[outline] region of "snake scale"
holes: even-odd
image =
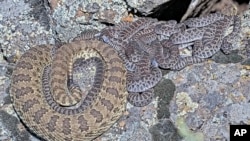
[[[205,17],[195,18],[179,23],[175,21],[159,21],[155,19],[147,18],[140,18],[132,22],[123,22],[112,27],[108,27],[100,31],[91,30],[85,32],[68,44],[64,45],[55,51],[55,47],[47,46],[40,46],[32,48],[25,53],[17,63],[16,67],[13,72],[10,92],[15,110],[24,123],[35,133],[46,140],[69,141],[91,140],[100,135],[113,125],[122,114],[125,109],[125,105],[127,101],[133,105],[139,107],[145,106],[151,102],[154,96],[154,92],[153,88],[163,77],[160,69],[180,70],[188,65],[202,62],[214,54],[221,49],[228,54],[232,49],[232,42],[240,31],[240,19],[236,16],[225,16],[219,13],[215,13]],[[179,49],[188,46],[193,46],[192,51],[192,56],[182,57]],[[235,25],[232,33],[224,37],[225,30],[229,27],[232,22]],[[82,88],[85,84],[90,85],[90,87]],[[88,69],[92,70],[88,73]]]
[[[124,68],[122,60],[118,57],[117,52],[108,45],[97,40],[77,41],[64,45],[57,50],[55,57],[51,55],[52,46],[46,45],[34,47],[23,54],[17,63],[13,72],[10,92],[15,110],[25,125],[33,132],[44,139],[51,141],[76,141],[91,140],[100,135],[113,125],[123,113],[127,99],[126,82],[126,69]],[[68,93],[64,93],[64,91],[70,91],[70,89],[67,90],[67,81],[66,77],[70,78],[71,69],[74,62],[77,58],[92,59],[96,66],[96,72],[93,85],[87,94],[81,93],[86,96],[80,100],[77,96],[72,96],[70,97]],[[82,91],[75,91],[76,95]],[[77,89],[77,87],[72,87],[72,90]],[[67,64],[66,60],[71,60]]]

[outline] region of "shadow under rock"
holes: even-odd
[[[162,79],[162,81],[157,84],[154,89],[155,95],[155,97],[159,96],[158,108],[157,113],[157,117],[158,119],[169,118],[170,114],[168,106],[174,95],[175,89],[176,91],[175,84],[171,81],[173,80],[167,79]]]
[[[153,141],[181,141],[182,138],[181,137],[178,133],[176,128],[172,122],[168,119],[163,119],[165,120],[160,120],[159,123],[156,124],[149,129],[149,131],[152,135]]]

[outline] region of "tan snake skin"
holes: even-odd
[[[56,53],[60,52],[60,55],[56,54],[54,58],[57,62],[52,61],[51,54],[51,46],[40,46],[32,48],[22,55],[13,72],[10,92],[15,110],[26,126],[33,132],[44,139],[50,141],[79,141],[92,140],[100,135],[113,125],[117,121],[124,111],[127,97],[126,84],[126,71],[122,61],[116,53],[114,49],[108,45],[96,40],[89,41],[76,41],[72,43],[64,45],[58,49]],[[64,96],[60,91],[57,95],[50,95],[51,89],[60,90],[61,80],[64,80],[66,76],[69,66],[64,61],[69,58],[74,61],[74,58],[83,58],[87,59],[92,57],[97,59],[97,64],[96,75],[101,76],[95,78],[92,88],[88,92],[87,96],[81,102],[77,107],[73,107],[61,106],[54,101],[52,97],[59,97],[57,100]],[[54,87],[48,88],[49,84],[52,80],[46,80],[43,75],[47,74],[49,66],[52,66],[52,70],[48,78],[57,77],[54,81]],[[57,69],[60,73],[52,73]],[[67,86],[66,84],[62,86]]]

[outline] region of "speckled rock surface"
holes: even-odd
[[[174,97],[171,102],[170,106],[170,118],[175,124],[183,138],[186,140],[203,140],[207,141],[216,140],[229,140],[229,124],[249,124],[250,121],[248,108],[250,95],[249,96],[250,80],[249,61],[245,45],[244,39],[249,38],[249,11],[246,11],[242,17],[242,29],[241,40],[235,42],[234,46],[236,50],[229,55],[225,55],[220,52],[213,56],[212,59],[204,63],[194,65],[186,68],[178,72],[170,72],[164,77],[172,80],[176,86],[176,89]],[[186,128],[178,128],[179,127],[183,127],[183,122]],[[198,136],[200,138],[193,138]],[[199,134],[195,136],[194,134]]]
[[[151,11],[159,5],[160,5],[169,1],[171,0],[126,0],[127,4],[131,7],[134,8],[144,15],[146,15],[150,14]]]
[[[110,23],[114,24],[119,22],[123,16],[126,16],[127,12],[127,6],[125,2],[120,0],[111,0],[113,1],[107,0],[74,0],[70,1],[58,0],[51,0],[49,4],[51,8],[53,11],[51,16],[54,23],[53,27],[58,36],[59,40],[66,42],[71,39],[77,36],[80,32],[85,30],[88,29],[95,29],[99,30],[105,27],[105,25],[100,22]]]
[[[250,124],[249,96],[250,84],[250,61],[246,58],[247,54],[244,48],[245,44],[244,40],[250,36],[250,11],[246,11],[242,19],[242,31],[241,40],[235,44],[236,51],[229,55],[216,54],[211,60],[200,64],[190,66],[178,72],[170,72],[166,71],[164,78],[155,88],[155,98],[152,103],[142,108],[134,107],[127,103],[127,110],[118,122],[107,132],[95,140],[100,141],[116,140],[121,141],[139,140],[144,141],[162,141],[175,140],[197,141],[224,140],[229,138],[229,123],[238,124],[243,123]],[[104,27],[103,22],[108,23],[117,23],[127,14],[125,2],[117,0],[111,1],[88,0],[88,1],[79,0],[75,1],[55,0],[50,0],[48,3],[38,2],[38,0],[32,0],[28,2],[24,0],[0,0],[0,5],[5,5],[0,7],[0,96],[0,141],[39,141],[39,139],[29,133],[17,117],[12,107],[9,95],[9,88],[11,71],[14,66],[14,63],[23,52],[36,45],[41,44],[55,44],[56,40],[60,40],[63,42],[68,42],[83,30],[88,29],[100,29]]]
[[[2,48],[4,56],[8,57],[22,53],[28,49],[32,46],[39,44],[50,44],[54,42],[51,28],[48,24],[48,17],[44,6],[39,3],[31,3],[34,1],[27,2],[23,0],[16,0],[18,1],[10,0],[0,1],[1,8],[0,9],[0,44]],[[34,13],[34,9],[38,10]]]
[[[242,69],[242,65],[238,64],[220,64],[210,61],[203,64],[196,65],[191,68],[187,68],[177,73],[170,72],[166,77],[167,78],[173,80],[176,85],[176,92],[174,98],[171,102],[170,110],[171,116],[170,115],[171,120],[175,121],[176,126],[178,126],[178,119],[183,119],[189,130],[195,131],[196,133],[201,132],[203,137],[202,136],[201,140],[206,140],[225,139],[229,139],[229,124],[231,123],[240,124],[241,121],[249,125],[249,120],[248,107],[247,107],[249,99],[249,92],[250,83],[249,70]],[[188,134],[183,138],[190,138]],[[190,140],[196,140],[191,138]],[[238,118],[237,116],[242,117]]]

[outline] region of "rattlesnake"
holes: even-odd
[[[34,47],[23,54],[17,63],[12,76],[12,81],[10,90],[10,94],[12,98],[14,107],[18,115],[31,131],[43,138],[50,141],[54,140],[59,141],[75,141],[92,140],[104,132],[113,125],[122,114],[125,109],[125,104],[127,99],[126,82],[126,72],[122,61],[114,50],[108,45],[96,40],[86,41],[77,41],[64,45],[57,50],[56,55],[52,61],[51,50],[51,46],[46,45]],[[67,82],[65,78],[71,74],[67,65],[71,65],[75,62],[64,63],[68,59],[73,61],[78,58],[91,59],[92,57],[96,65],[96,73],[93,85],[84,99],[80,99],[80,103],[78,104],[68,102],[62,92],[62,89],[67,91]],[[67,106],[62,106],[54,101],[52,97],[58,97],[57,100],[63,105],[69,105]],[[59,92],[56,95],[50,94],[51,91]],[[51,88],[49,83],[53,83],[53,87]],[[75,102],[79,102],[76,98]]]
[[[193,50],[192,55],[197,57],[200,58],[209,58],[221,49],[224,53],[228,54],[233,48],[232,45],[234,41],[239,35],[241,28],[241,24],[240,17],[236,15],[237,16],[230,16],[224,15],[220,13],[215,13],[203,17],[197,18],[191,18],[184,22],[187,26],[192,27],[184,31],[176,33],[171,36],[170,39],[174,44],[186,44],[194,41]],[[229,35],[225,36],[226,31],[229,27],[232,22],[233,24],[233,30]]]
[[[81,35],[82,37],[75,38],[72,43],[64,45],[53,54],[53,50],[51,46],[40,46],[32,48],[23,55],[17,63],[16,67],[13,72],[10,94],[12,98],[14,107],[17,113],[25,124],[35,133],[39,136],[47,140],[62,140],[69,141],[92,140],[104,132],[120,117],[124,110],[127,99],[132,104],[136,106],[145,106],[151,102],[154,94],[153,87],[162,79],[162,74],[159,68],[179,70],[190,64],[202,62],[204,58],[210,57],[219,49],[218,47],[223,43],[231,45],[231,41],[235,34],[228,35],[225,40],[221,39],[224,32],[230,23],[231,18],[226,19],[220,14],[217,19],[210,19],[214,16],[209,16],[203,19],[193,19],[183,23],[192,28],[184,29],[182,23],[178,24],[174,21],[164,22],[160,22],[154,19],[142,18],[131,23],[123,22],[114,27],[105,29],[100,32],[96,31],[87,32]],[[92,62],[96,68],[93,82],[90,89],[86,92],[73,79],[72,73],[77,67],[76,63],[79,58],[78,72],[86,62]],[[193,56],[181,58],[179,54],[178,44],[184,44],[195,40]],[[199,25],[203,20],[214,26],[206,25],[201,30]],[[97,40],[91,40],[79,41],[83,39],[92,39],[97,37],[110,45],[110,46]],[[212,49],[198,45],[201,42],[206,45],[212,43]],[[231,49],[231,46],[227,47],[223,47],[225,52]],[[239,19],[235,18],[234,23],[240,25]],[[240,30],[240,26],[235,26],[234,32]],[[220,29],[220,25],[226,22],[226,26]],[[218,35],[212,39],[210,34]],[[205,29],[211,29],[207,33]],[[216,39],[216,44],[212,41]]]
[[[105,42],[111,46],[117,51],[124,62],[126,67],[128,71],[127,80],[127,89],[129,93],[128,98],[128,102],[135,106],[144,106],[148,104],[152,101],[155,92],[151,89],[161,80],[162,76],[161,71],[159,67],[166,69],[172,69],[179,70],[183,68],[189,64],[198,63],[202,61],[202,59],[190,57],[186,58],[180,58],[179,51],[177,47],[164,47],[168,50],[163,53],[163,48],[161,44],[161,40],[175,33],[178,33],[185,30],[185,25],[181,23],[179,25],[175,20],[165,21],[159,21],[155,19],[145,18],[138,18],[137,20],[130,22],[123,22],[113,27],[108,27],[104,29],[100,32],[99,37]],[[169,55],[173,57],[169,59]],[[161,67],[164,65],[165,67]],[[167,67],[171,65],[171,67]]]

